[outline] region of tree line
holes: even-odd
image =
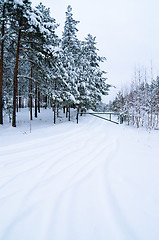
[[[117,95],[114,101],[110,102],[108,108],[111,110],[122,113],[125,120],[130,124],[134,125],[138,128],[144,126],[149,129],[156,128],[158,128],[159,122],[159,76],[155,80],[153,77],[152,68],[151,66],[151,70],[149,72],[145,69],[146,70],[139,68],[139,69],[135,71],[134,77],[129,90],[127,89],[120,91]]]
[[[0,46],[1,50],[0,57],[0,124],[4,123],[4,113],[7,114],[12,122],[12,126],[16,128],[16,116],[19,109],[27,105],[30,109],[30,119],[33,120],[33,106],[36,119],[41,107],[49,107],[53,109],[54,113],[54,124],[56,121],[57,112],[59,108],[69,112],[71,107],[82,110],[91,109],[96,110],[101,102],[102,95],[107,95],[110,87],[106,82],[107,78],[105,76],[106,72],[101,69],[100,64],[106,58],[98,56],[98,50],[96,46],[96,38],[89,33],[83,42],[77,38],[77,25],[79,21],[74,20],[71,6],[68,6],[66,13],[66,19],[61,39],[56,34],[56,30],[59,26],[54,18],[50,14],[50,9],[40,3],[37,7],[33,8],[30,0],[0,0],[0,30]]]

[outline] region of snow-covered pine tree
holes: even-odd
[[[4,56],[4,44],[5,28],[5,19],[6,3],[2,0],[0,2],[0,10],[1,26],[1,36],[0,34],[1,40],[1,48],[0,65],[0,124],[3,124],[3,72]]]
[[[66,19],[64,27],[64,30],[62,34],[62,42],[61,42],[63,53],[63,65],[65,69],[66,72],[65,77],[66,86],[63,93],[65,107],[70,107],[71,104],[76,103],[76,99],[78,94],[77,89],[78,76],[79,62],[80,46],[80,42],[78,39],[76,34],[78,30],[77,31],[76,25],[80,22],[73,19],[72,9],[70,5],[67,8],[66,15]]]
[[[105,83],[104,72],[100,70],[99,63],[104,60],[98,56],[96,47],[93,49],[86,49],[88,44],[94,46],[95,39],[91,35],[90,39],[83,42],[79,41],[77,37],[77,30],[76,25],[79,23],[73,19],[72,10],[71,6],[67,7],[65,26],[61,42],[54,32],[57,27],[55,19],[50,16],[50,10],[40,3],[34,10],[28,0],[12,0],[8,1],[6,0],[4,5],[6,16],[5,20],[7,25],[5,31],[8,37],[2,38],[3,34],[1,30],[1,40],[5,39],[5,44],[1,44],[3,50],[5,46],[5,61],[1,61],[1,74],[1,83],[4,82],[5,102],[6,110],[10,104],[11,99],[13,99],[13,105],[12,126],[16,126],[16,110],[22,106],[22,98],[28,98],[29,92],[31,114],[32,116],[32,101],[35,101],[35,117],[37,117],[37,105],[40,106],[39,95],[48,103],[53,107],[55,113],[57,107],[66,107],[77,106],[83,109],[90,108],[95,109],[100,101],[102,94],[106,94],[109,87]],[[2,31],[3,20],[2,16],[1,26]],[[1,3],[1,10],[4,8]],[[12,78],[14,80],[12,85]],[[87,43],[92,41],[92,43]]]
[[[16,117],[17,95],[18,92],[17,77],[21,86],[24,83],[26,92],[30,91],[30,103],[32,103],[33,97],[35,91],[35,113],[37,117],[37,97],[39,88],[44,91],[44,85],[46,90],[50,87],[46,83],[46,78],[48,80],[48,69],[53,72],[51,65],[53,66],[55,47],[59,42],[58,38],[55,34],[55,30],[57,26],[54,19],[50,17],[49,9],[41,4],[35,9],[32,9],[29,2],[24,4],[21,2],[16,2],[16,5],[13,1],[13,6],[14,11],[10,13],[11,19],[11,30],[15,30],[14,39],[15,41],[18,36],[18,42],[16,48],[17,48],[15,56],[16,56],[16,62],[14,74],[14,86],[13,115],[13,121],[12,125],[16,126],[15,125]],[[25,20],[25,26],[22,24]],[[28,85],[28,78],[30,83],[28,87]],[[17,12],[20,14],[17,16]],[[16,88],[16,94],[14,93]],[[32,106],[31,109],[31,114],[32,112]],[[19,17],[21,13],[21,18]],[[19,70],[17,69],[19,65]],[[18,25],[21,23],[21,26]],[[29,75],[28,73],[32,73]],[[34,78],[36,75],[36,79]]]
[[[83,58],[83,68],[84,82],[82,79],[82,86],[83,84],[86,88],[85,93],[86,91],[86,99],[85,97],[86,109],[91,108],[94,110],[96,110],[101,101],[102,97],[102,95],[107,95],[110,85],[106,84],[106,79],[104,75],[107,72],[102,71],[100,67],[100,63],[104,61],[105,59],[104,57],[100,57],[97,52],[98,52],[98,50],[96,46],[96,37],[91,36],[93,35],[88,34],[87,38],[86,38],[84,43],[83,41],[83,52],[82,50]]]
[[[8,25],[9,21],[8,17],[10,9],[12,8],[12,1],[4,0],[0,0],[0,20],[1,18],[0,27],[0,53],[1,51],[0,56],[0,124],[3,124],[3,109],[4,103],[3,94],[4,76],[4,58],[5,42],[7,38],[8,34],[8,27],[5,27]]]
[[[12,15],[13,23],[12,28],[16,30],[14,31],[17,32],[17,37],[16,44],[17,46],[15,58],[16,59],[15,62],[13,86],[13,107],[12,126],[15,127],[16,127],[16,112],[17,100],[18,86],[18,82],[17,78],[18,74],[18,69],[20,50],[20,45],[22,34],[22,32],[26,32],[24,31],[29,27],[28,24],[28,19],[27,14],[31,9],[31,3],[29,0],[21,1],[15,1],[13,0],[13,6]]]
[[[59,26],[57,25],[55,19],[50,16],[50,9],[46,7],[41,3],[30,13],[30,24],[31,26],[28,33],[28,44],[31,44],[31,47],[34,52],[30,52],[30,59],[33,59],[34,63],[32,66],[32,77],[36,80],[32,83],[33,85],[33,92],[31,93],[34,97],[35,101],[35,117],[37,117],[37,108],[40,101],[38,98],[38,95],[45,96],[41,98],[46,100],[45,106],[47,106],[47,103],[50,96],[51,85],[53,89],[52,77],[53,67],[55,56],[55,49],[59,42],[59,40],[55,33],[55,29]]]
[[[37,8],[40,12],[43,17],[42,19],[43,25],[43,27],[47,28],[47,31],[45,31],[44,38],[42,45],[43,45],[43,49],[42,56],[44,57],[42,60],[43,64],[42,73],[43,77],[43,81],[41,86],[41,90],[42,94],[46,96],[45,99],[47,98],[50,105],[53,109],[54,113],[54,124],[56,121],[56,112],[62,101],[61,96],[62,89],[64,88],[65,84],[64,75],[65,77],[65,72],[62,61],[62,50],[59,45],[60,44],[60,40],[55,33],[55,29],[56,29],[58,25],[56,24],[55,19],[50,16],[50,10],[42,5],[41,3]]]

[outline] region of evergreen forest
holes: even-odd
[[[67,7],[64,27],[61,38],[55,33],[59,25],[56,21],[50,14],[50,9],[41,3],[33,9],[32,4],[29,0],[0,0],[0,46],[1,50],[0,63],[0,124],[4,124],[4,115],[7,116],[13,127],[16,127],[16,120],[17,112],[22,108],[29,107],[30,111],[30,119],[37,118],[41,108],[48,108],[52,109],[54,114],[53,121],[55,124],[58,111],[60,109],[69,113],[68,118],[70,121],[70,109],[73,108],[82,112],[88,109],[97,110],[101,104],[102,96],[108,94],[110,86],[107,82],[106,72],[101,69],[100,63],[106,60],[105,57],[99,57],[96,45],[96,38],[89,33],[82,42],[77,36],[79,21],[74,20],[71,6]]]

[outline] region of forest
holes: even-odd
[[[28,107],[30,112],[30,119],[37,118],[41,108],[48,108],[52,109],[54,114],[53,121],[55,123],[59,109],[62,109],[64,113],[68,114],[68,120],[70,120],[70,109],[73,108],[81,112],[88,109],[97,110],[101,103],[102,96],[108,94],[110,86],[107,82],[106,72],[101,69],[100,63],[106,60],[105,57],[99,57],[96,45],[96,38],[89,33],[82,42],[77,36],[77,25],[79,21],[74,20],[71,5],[67,7],[64,27],[61,38],[57,36],[56,31],[59,25],[56,21],[50,14],[50,9],[41,3],[33,9],[32,4],[29,0],[0,0],[0,27],[1,31],[0,36],[0,46],[1,50],[0,63],[0,124],[4,124],[4,116],[8,116],[8,121],[11,122],[12,126],[16,128],[16,119],[17,113],[21,108]]]
[[[79,40],[77,35],[78,31],[78,21],[74,19],[71,6],[67,7],[64,27],[61,38],[55,33],[59,25],[50,13],[50,9],[41,3],[34,8],[29,0],[0,0],[0,46],[1,50],[0,55],[0,124],[2,125],[6,119],[11,123],[13,127],[16,127],[17,112],[22,108],[29,108],[30,114],[30,120],[37,118],[41,108],[50,108],[53,112],[53,123],[56,123],[59,110],[63,111],[70,122],[70,112],[72,108],[76,109],[77,113],[91,109],[97,111],[103,109],[102,100],[102,95],[108,95],[111,85],[107,83],[106,72],[102,70],[101,65],[107,58],[99,56],[97,46],[96,38],[89,33],[84,40]],[[115,99],[104,108],[110,111],[122,113],[124,119],[127,123],[135,126],[138,128],[143,126],[150,129],[158,128],[159,122],[159,77],[153,78],[152,66],[150,70],[138,67],[135,71],[133,79],[129,87],[119,91]]]
[[[129,89],[125,88],[118,93],[114,101],[110,102],[107,106],[108,110],[109,110],[122,113],[124,119],[128,124],[136,126],[137,128],[141,127],[145,127],[148,129],[158,129],[159,123],[159,76],[155,80],[153,77],[153,70],[152,65],[150,70],[144,67],[142,68],[140,67],[136,70],[135,70],[133,79]]]

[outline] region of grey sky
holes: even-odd
[[[153,65],[153,70],[154,76],[159,75],[159,20],[159,1],[157,0],[102,0],[55,0],[42,0],[43,4],[51,9],[51,14],[60,25],[59,29],[57,32],[59,36],[62,32],[65,19],[65,13],[66,9],[69,4],[72,6],[74,19],[81,21],[78,25],[79,32],[78,36],[82,41],[87,35],[89,33],[97,37],[97,47],[99,48],[101,56],[105,56],[107,60],[102,69],[107,71],[108,83],[116,85],[118,89],[127,83],[128,85],[131,81],[135,66],[147,66],[149,69],[152,61]],[[37,0],[32,0],[34,6],[40,2]]]

